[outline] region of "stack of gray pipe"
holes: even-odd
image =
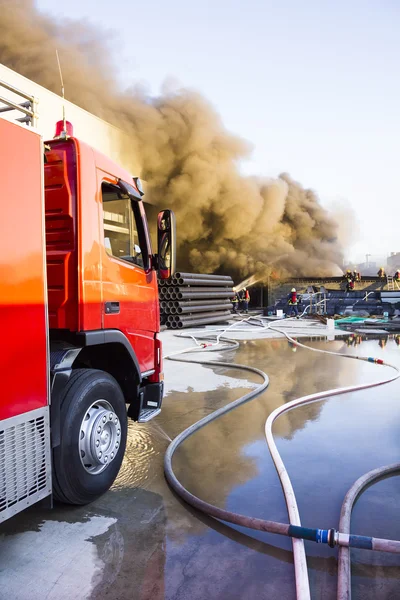
[[[233,288],[233,280],[228,276],[186,273],[176,273],[174,277],[159,281],[159,290],[161,323],[172,329],[193,327],[226,321],[231,315],[231,299],[234,295]]]

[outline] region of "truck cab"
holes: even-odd
[[[67,356],[69,345],[83,348],[79,354],[79,365],[102,369],[107,362],[107,369],[117,380],[129,404],[129,416],[142,421],[154,416],[160,411],[163,382],[161,351],[158,335],[160,328],[157,276],[140,185],[129,174],[108,158],[72,136],[45,142],[44,189],[45,199],[46,253],[50,346],[50,350],[65,347]]]
[[[9,340],[5,387],[13,390],[0,407],[0,443],[25,422],[33,424],[32,409],[43,411],[42,436],[43,463],[32,462],[35,473],[26,475],[28,482],[41,476],[45,483],[38,499],[36,487],[24,488],[23,498],[18,497],[20,451],[10,444],[9,455],[0,464],[0,480],[10,482],[0,489],[0,521],[23,508],[27,497],[35,501],[51,491],[58,500],[74,504],[85,504],[105,492],[117,476],[125,451],[128,417],[142,423],[160,413],[163,393],[162,350],[158,335],[160,330],[157,277],[166,278],[173,273],[175,266],[175,221],[172,211],[162,211],[158,217],[158,254],[152,251],[140,181],[113,161],[74,136],[71,125],[64,120],[57,124],[55,139],[44,142],[31,126],[35,112],[25,100],[20,106],[26,116],[31,109],[31,121],[24,117],[25,126],[0,118],[0,150],[2,161],[2,205],[8,203],[1,234],[2,243],[1,320]],[[31,383],[24,378],[23,357],[28,348],[31,352],[27,373],[32,379]],[[31,281],[33,274],[39,292],[33,295]],[[13,102],[2,111],[16,111]],[[26,453],[34,450],[25,442]],[[31,272],[29,264],[35,265],[36,273]],[[52,473],[48,472],[51,452]],[[6,470],[12,466],[12,478]],[[20,225],[12,229],[17,218]],[[32,322],[33,307],[36,317]]]

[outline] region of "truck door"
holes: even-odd
[[[103,180],[101,184],[102,208],[102,233],[103,237],[102,260],[102,283],[103,325],[104,329],[118,329],[126,335],[135,351],[142,372],[152,371],[154,367],[154,356],[155,333],[158,329],[157,286],[155,271],[147,269],[150,250],[147,242],[144,207],[141,201],[136,201],[123,194],[117,186]]]

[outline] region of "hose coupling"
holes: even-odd
[[[332,528],[328,530],[328,545],[332,548],[334,548],[336,544],[337,546],[338,540],[338,532],[333,528]]]

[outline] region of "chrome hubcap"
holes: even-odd
[[[121,440],[121,429],[120,422],[110,403],[105,400],[98,400],[89,407],[81,424],[80,432],[79,449],[81,461],[83,466],[88,473],[96,475],[103,471],[115,458],[120,448]]]

